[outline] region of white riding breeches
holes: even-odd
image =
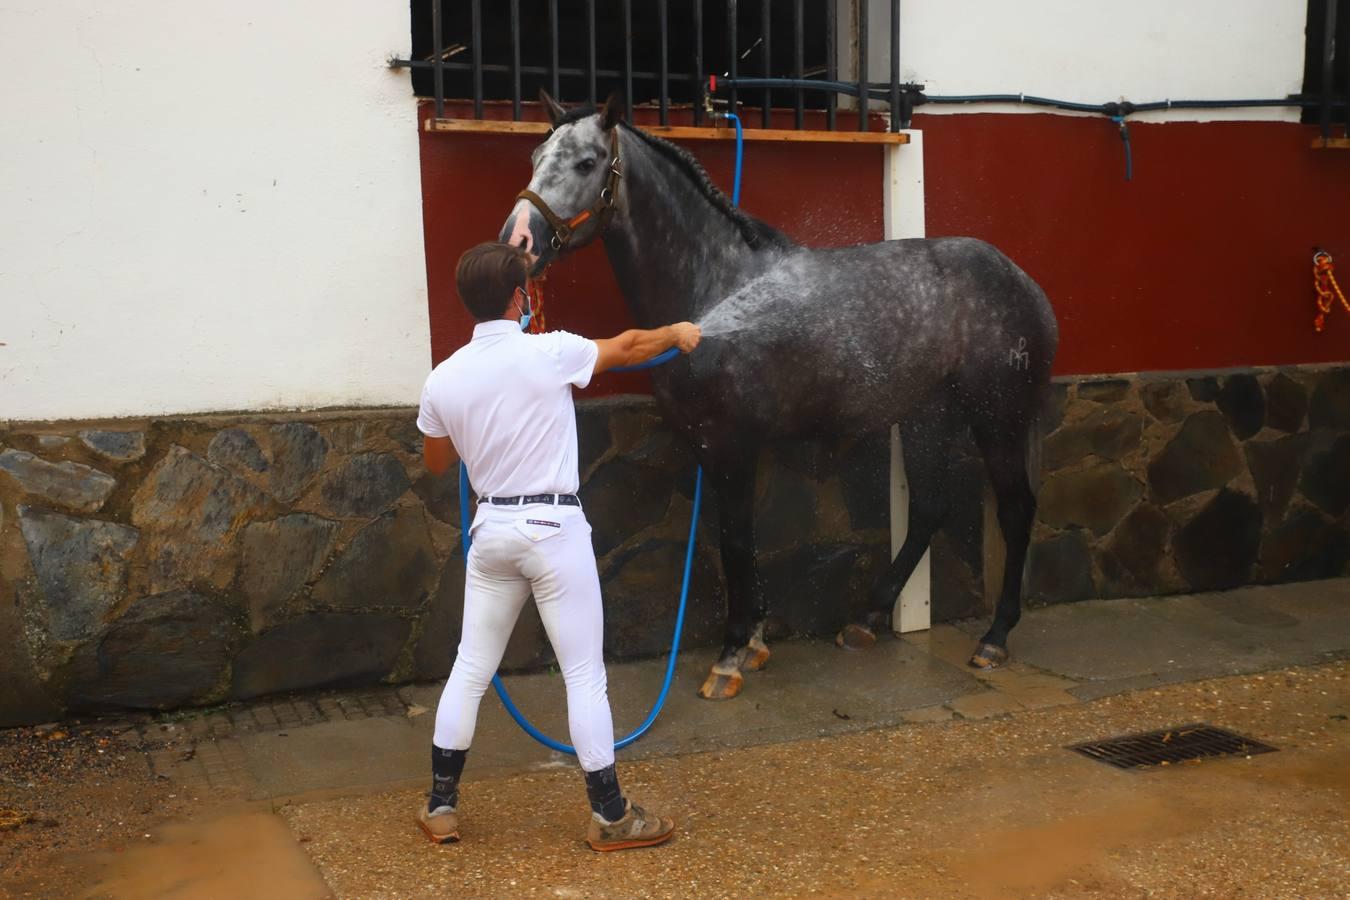
[[[481,507],[472,528],[472,544],[467,563],[462,633],[457,656],[437,709],[434,745],[444,749],[469,749],[474,733],[479,704],[499,664],[525,600],[532,593],[565,681],[570,735],[583,771],[597,771],[614,763],[613,729],[603,657],[603,607],[589,524],[579,507],[535,505],[520,507]]]

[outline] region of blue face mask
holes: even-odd
[[[532,312],[530,308],[530,300],[529,295],[519,288],[517,290],[524,295],[524,311],[519,318],[519,323],[521,331],[526,331],[532,316]]]

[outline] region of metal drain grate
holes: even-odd
[[[1200,723],[1074,745],[1067,748],[1095,760],[1123,769],[1148,768],[1210,758],[1235,755],[1249,756],[1261,753],[1275,752],[1277,748],[1220,728]]]

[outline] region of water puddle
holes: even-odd
[[[118,853],[100,852],[88,860],[88,877],[79,880],[90,886],[79,896],[88,900],[147,898],[170,898],[174,900],[209,898],[247,898],[251,900],[328,898],[333,895],[281,818],[266,812],[246,811],[188,824],[172,824],[156,829],[149,840]]]

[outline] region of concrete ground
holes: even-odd
[[[428,747],[439,684],[287,698],[169,721],[133,723],[111,739],[148,761],[148,780],[94,841],[74,839],[58,812],[0,835],[1,890],[32,896],[68,895],[73,883],[93,896],[510,896],[720,896],[753,892],[863,896],[1118,896],[1330,896],[1345,891],[1350,847],[1343,811],[1349,785],[1341,763],[1350,746],[1350,579],[1177,598],[1083,603],[1028,611],[1012,640],[1015,663],[998,673],[977,673],[963,666],[982,623],[959,622],[848,654],[822,642],[784,642],[736,701],[712,705],[693,696],[711,658],[706,650],[684,656],[666,709],[649,735],[619,756],[629,791],[678,815],[684,827],[669,848],[601,857],[579,844],[585,819],[581,782],[569,761],[527,739],[491,698],[485,702],[464,788],[465,842],[437,849],[420,840],[408,816],[427,780]],[[1149,773],[1121,773],[1062,750],[1068,743],[1199,720],[1228,727],[1280,746],[1280,753]],[[611,696],[621,732],[641,719],[658,689],[664,664],[651,661],[611,666]],[[561,678],[541,673],[507,679],[515,700],[550,735],[566,736]],[[0,811],[43,805],[0,778]],[[47,796],[95,789],[53,778]],[[71,854],[82,843],[104,849]]]

